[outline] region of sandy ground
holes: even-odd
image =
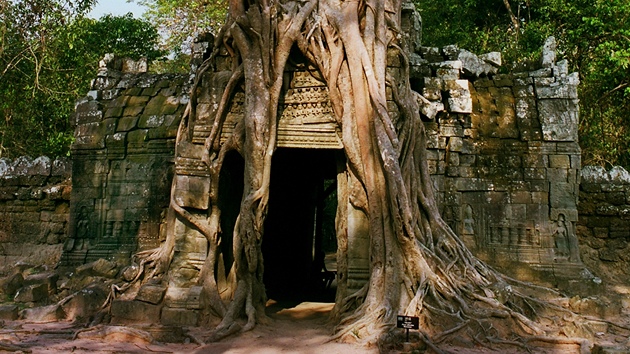
[[[269,324],[259,325],[252,331],[227,338],[219,342],[201,345],[195,343],[195,338],[202,339],[210,330],[202,328],[194,328],[189,330],[190,337],[183,343],[161,343],[139,335],[131,335],[116,330],[122,327],[110,326],[98,326],[89,330],[69,322],[35,323],[28,323],[21,321],[0,321],[0,348],[9,349],[1,352],[50,353],[193,353],[242,354],[257,353],[264,354],[289,353],[312,354],[378,354],[378,348],[368,348],[355,344],[330,341],[332,330],[327,321],[333,303],[303,302],[301,303],[273,303],[268,306],[267,313],[271,320]],[[511,353],[526,353],[527,351],[510,346],[509,348],[486,348],[475,345],[439,346],[445,353],[470,354]],[[616,335],[603,334],[595,341],[607,346],[623,346],[626,351],[614,351],[609,353],[630,353],[627,331],[623,330]],[[544,347],[530,348],[532,353],[560,354],[579,353],[579,347],[575,345],[548,345]],[[622,316],[610,319],[617,323],[622,323],[629,329],[630,321],[627,313]],[[159,327],[153,327],[140,334],[156,330],[160,331]],[[105,328],[111,331],[104,335]]]
[[[370,349],[354,344],[330,342],[331,329],[326,322],[333,304],[327,303],[303,302],[292,307],[271,305],[268,309],[268,314],[272,321],[267,325],[259,325],[252,331],[225,339],[217,343],[202,345],[191,343],[150,343],[140,337],[112,333],[105,337],[97,335],[95,331],[79,333],[79,338],[74,339],[77,328],[72,323],[62,322],[39,324],[26,323],[18,321],[5,322],[0,331],[0,344],[14,345],[22,348],[23,352],[40,353],[202,353],[247,354],[251,353],[270,354],[274,353],[329,354],[342,354],[377,353],[377,349]],[[203,337],[203,328],[190,331],[198,337]]]

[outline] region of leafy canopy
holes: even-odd
[[[567,57],[573,69],[579,72],[581,80],[579,90],[581,109],[580,138],[585,164],[630,166],[630,0],[521,0],[517,1],[499,0],[419,0],[415,2],[423,17],[424,37],[425,45],[442,46],[453,43],[476,52],[501,51],[508,63],[514,64],[521,59],[537,59],[540,47],[547,36],[554,35],[558,41],[560,56]]]
[[[107,53],[113,52],[119,55],[137,58],[145,55],[151,61],[164,54],[157,48],[159,36],[156,29],[146,21],[133,18],[131,14],[119,17],[107,16],[97,20],[85,17],[94,4],[95,0],[72,1],[52,0],[19,0],[15,1],[0,1],[0,157],[13,157],[21,155],[39,155],[58,156],[67,155],[73,134],[73,126],[71,119],[76,99],[86,94],[97,70],[98,61]]]

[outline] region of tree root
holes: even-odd
[[[0,340],[0,350],[10,352],[17,352],[30,353],[33,352],[29,349],[23,346],[17,345],[9,342],[5,340]]]
[[[77,331],[74,338],[92,339],[117,340],[127,342],[132,342],[138,344],[150,344],[154,342],[154,340],[150,333],[145,331],[130,327],[116,326],[98,326],[93,328]]]

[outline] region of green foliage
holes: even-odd
[[[157,50],[158,32],[146,21],[134,19],[130,15],[119,17],[106,16],[97,21],[84,17],[93,4],[94,0],[78,1],[24,0],[12,2],[0,2],[0,157],[31,156],[47,155],[52,157],[67,155],[73,135],[73,126],[71,119],[76,99],[86,94],[97,70],[98,61],[108,52],[136,58],[144,55],[153,60],[163,54]]]
[[[189,72],[188,63],[182,65],[190,50],[192,42],[198,35],[207,32],[216,33],[225,21],[227,10],[227,0],[218,0],[209,2],[205,0],[132,0],[147,7],[145,18],[156,26],[165,37],[161,47],[170,53],[174,59],[173,63],[163,62],[154,69],[159,72],[163,70],[181,70],[177,72]]]
[[[514,64],[520,59],[531,60],[538,57],[540,47],[547,36],[554,35],[558,41],[559,56],[568,58],[572,69],[580,72],[581,84],[579,90],[581,105],[580,139],[585,164],[613,165],[618,164],[630,168],[630,40],[630,0],[530,0],[508,1],[509,9],[503,0],[423,0],[416,3],[423,17],[423,27],[425,45],[440,46],[455,44],[479,53],[491,51],[502,51],[507,67]],[[510,12],[515,15],[516,23],[511,19]]]

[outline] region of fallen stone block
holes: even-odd
[[[27,276],[24,280],[24,286],[42,284],[46,285],[48,290],[49,294],[53,294],[57,292],[57,282],[59,278],[58,274],[51,272],[42,273],[34,274]]]
[[[487,63],[483,60],[478,57],[474,54],[468,51],[464,50],[460,50],[457,56],[457,59],[462,62],[462,69],[465,74],[470,75],[476,77],[486,76],[490,74],[496,74],[498,71],[497,67],[491,65]]]
[[[13,296],[19,289],[23,287],[24,277],[19,273],[15,273],[7,277],[0,279],[0,293],[10,296]]]
[[[66,316],[62,308],[58,303],[53,305],[45,306],[26,309],[21,312],[20,317],[24,320],[32,322],[54,322],[63,320]]]
[[[62,305],[62,307],[66,315],[66,320],[86,319],[94,315],[99,312],[108,296],[108,288],[102,284],[94,284],[72,295],[70,299]]]
[[[141,301],[153,304],[159,304],[164,297],[166,291],[166,287],[157,285],[150,285],[148,284],[141,287],[137,295],[136,296],[135,300]]]
[[[18,306],[16,305],[0,305],[0,320],[10,320],[8,321],[16,320],[18,317]]]
[[[114,300],[111,306],[112,323],[116,324],[123,323],[157,323],[160,319],[160,313],[161,307],[159,306],[140,301]]]
[[[108,278],[113,278],[117,275],[118,271],[118,267],[116,262],[109,261],[104,259],[99,259],[95,261],[78,267],[76,268],[76,274],[80,276],[85,276],[89,275],[102,276]]]
[[[37,302],[43,300],[48,297],[48,286],[45,284],[32,284],[34,285],[29,285],[21,288],[16,294],[13,301],[22,303],[29,302]]]
[[[198,325],[199,318],[198,311],[182,308],[174,308],[164,307],[162,311],[161,322],[163,325],[180,326],[187,326],[192,327]]]
[[[490,53],[486,53],[479,56],[480,59],[494,66],[500,67],[502,64],[502,54],[499,52],[488,52]]]

